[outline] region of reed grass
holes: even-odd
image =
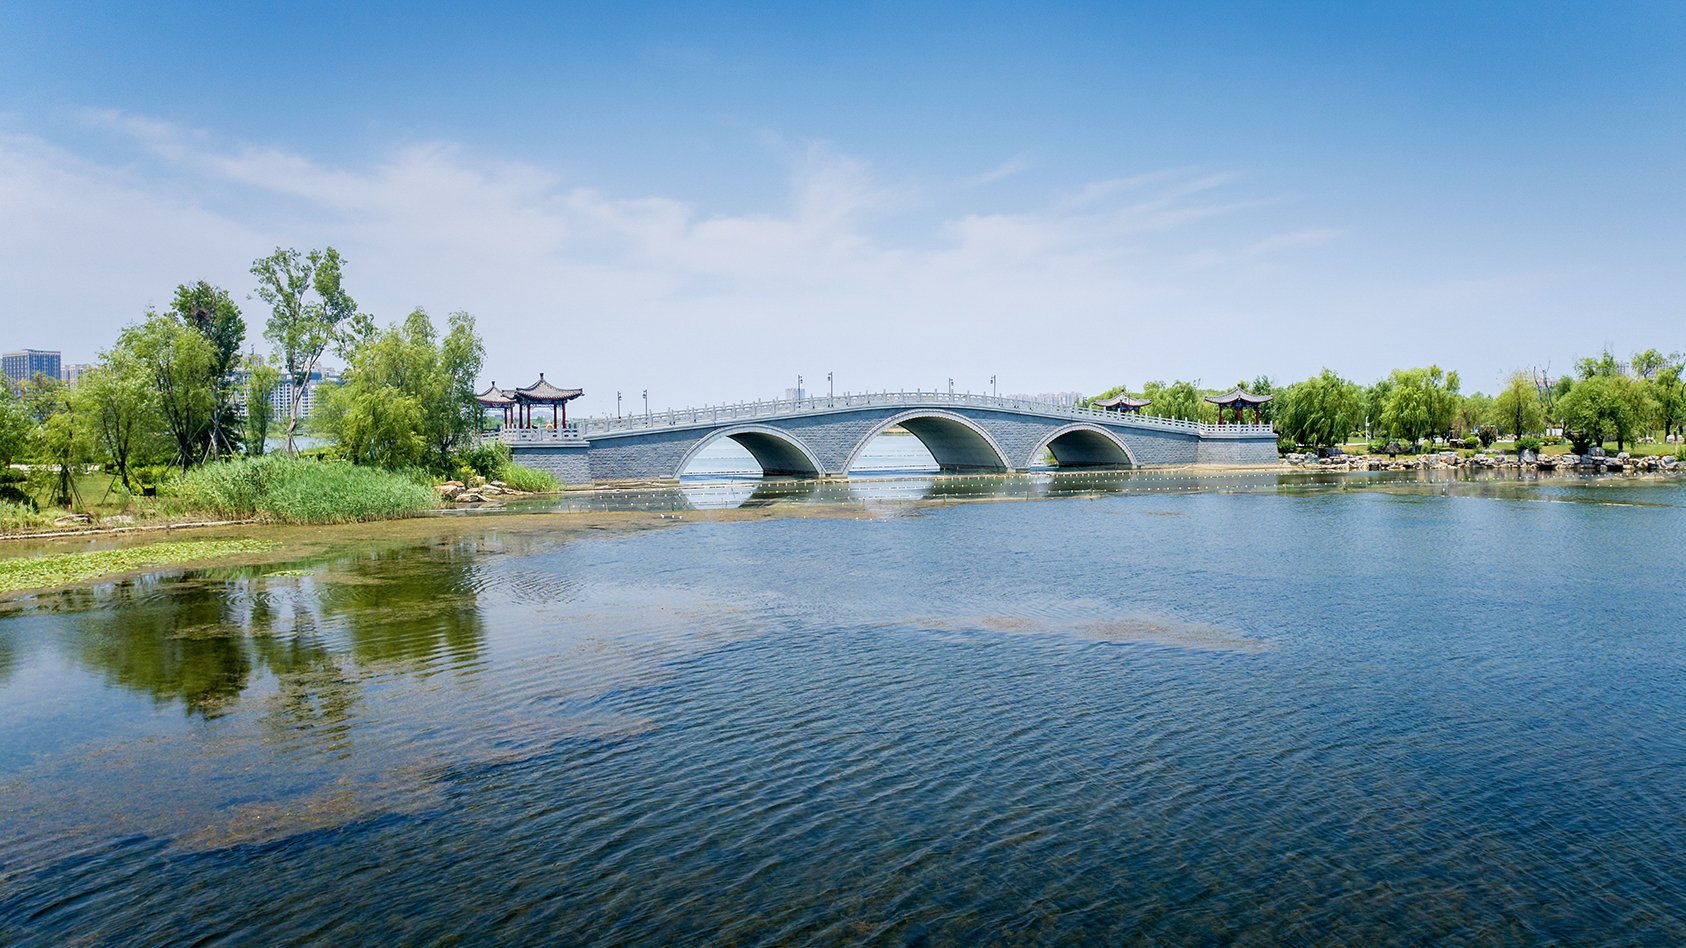
[[[18,530],[52,523],[52,518],[39,512],[28,505],[10,501],[0,500],[0,530]]]
[[[399,518],[438,506],[437,496],[418,475],[340,462],[318,461],[268,454],[257,458],[242,458],[206,465],[191,471],[169,486],[170,497],[181,509],[212,512],[231,519],[255,519],[294,524],[321,524]]]

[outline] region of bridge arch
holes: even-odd
[[[721,438],[729,438],[748,450],[762,469],[764,475],[786,475],[816,477],[825,474],[824,467],[810,448],[789,432],[772,426],[755,424],[730,426],[713,432],[693,446],[680,461],[673,475],[676,479],[681,476],[702,450]]]
[[[878,423],[854,446],[840,473],[848,473],[870,442],[888,428],[899,425],[920,440],[942,470],[980,470],[1011,471],[1013,466],[995,438],[973,421],[959,414],[939,409],[915,409],[899,413]]]
[[[1095,424],[1079,422],[1064,426],[1050,433],[1031,452],[1024,465],[1029,468],[1046,449],[1052,454],[1059,467],[1136,466],[1135,458],[1129,448],[1114,432]]]

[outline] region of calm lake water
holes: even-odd
[[[603,492],[535,506],[585,514],[460,516],[313,533],[310,551],[272,565],[177,571],[16,599],[0,618],[0,944],[828,945],[1279,944],[1661,945],[1686,943],[1686,485],[1677,480],[1150,473],[1074,477],[885,477],[828,485],[707,479],[648,494]]]

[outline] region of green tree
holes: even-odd
[[[1669,365],[1660,370],[1652,385],[1652,397],[1656,406],[1656,422],[1662,427],[1665,440],[1671,431],[1686,435],[1686,387],[1682,380],[1682,365]]]
[[[194,285],[178,285],[171,310],[183,323],[194,328],[211,344],[213,355],[208,372],[213,398],[213,408],[201,453],[216,457],[237,452],[241,436],[239,405],[235,395],[232,373],[240,357],[239,349],[245,338],[245,325],[239,309],[227,291],[201,280]]]
[[[356,303],[342,287],[343,262],[334,247],[302,255],[295,250],[278,248],[272,255],[255,261],[250,272],[258,278],[257,294],[273,307],[264,334],[276,347],[280,368],[293,383],[285,430],[287,453],[294,454],[303,394],[319,359],[330,346],[347,346],[350,340],[365,337],[372,331],[372,321],[365,315],[356,313]]]
[[[1382,421],[1388,399],[1392,393],[1393,383],[1391,378],[1384,378],[1365,388],[1361,397],[1361,408],[1363,415],[1363,427],[1366,435],[1372,437],[1384,430]]]
[[[1436,364],[1426,368],[1395,370],[1389,375],[1392,386],[1383,413],[1383,425],[1392,436],[1405,438],[1414,443],[1432,435],[1447,432],[1451,425],[1457,404],[1459,380],[1456,372],[1443,372]]]
[[[1363,422],[1363,394],[1357,385],[1324,368],[1320,374],[1276,393],[1279,401],[1277,420],[1280,431],[1299,444],[1314,446],[1339,444]]]
[[[15,393],[10,385],[0,384],[0,470],[6,470],[26,452],[34,421],[24,401]]]
[[[1495,399],[1478,392],[1457,398],[1450,427],[1453,440],[1492,425]]]
[[[1259,374],[1253,381],[1250,386],[1239,385],[1256,395],[1273,395],[1273,401],[1264,403],[1259,409],[1259,422],[1263,424],[1274,424],[1278,407],[1274,397],[1276,393],[1271,379],[1267,375]]]
[[[126,327],[119,336],[117,347],[132,354],[154,387],[157,409],[165,430],[175,445],[174,462],[184,471],[203,457],[204,440],[211,427],[215,404],[211,369],[217,356],[210,342],[171,313],[150,312],[142,323]]]
[[[71,404],[84,427],[88,441],[117,467],[120,479],[126,490],[132,490],[128,471],[134,458],[143,453],[160,423],[156,392],[151,375],[133,352],[120,345],[100,355],[100,365],[82,375],[71,395]]]
[[[1682,354],[1678,352],[1666,355],[1654,348],[1635,354],[1632,358],[1631,363],[1634,374],[1638,379],[1653,380],[1657,379],[1662,371],[1671,366],[1679,366],[1682,361]]]
[[[1493,411],[1495,422],[1504,431],[1515,437],[1537,434],[1544,430],[1545,413],[1538,385],[1531,373],[1516,370],[1507,377],[1505,385],[1493,402]]]
[[[1175,418],[1200,422],[1210,422],[1216,419],[1215,407],[1203,400],[1201,391],[1196,383],[1179,380],[1168,385],[1158,381],[1150,381],[1144,385],[1144,397],[1153,400],[1152,413],[1160,417]]]
[[[282,375],[262,357],[253,353],[245,357],[247,376],[243,392],[245,404],[245,445],[248,456],[261,456],[265,450],[267,437],[274,417],[273,395]]]
[[[471,445],[479,435],[482,410],[475,398],[475,383],[484,362],[484,346],[476,331],[473,316],[459,310],[448,316],[449,330],[440,345],[437,368],[440,387],[423,403],[427,439],[440,469],[446,468],[453,453]],[[419,309],[415,312],[425,319],[425,314]]]
[[[1613,437],[1619,450],[1632,440],[1635,432],[1645,419],[1647,404],[1642,387],[1633,379],[1617,374],[1593,374],[1574,383],[1569,392],[1558,399],[1558,406],[1565,428],[1574,431],[1576,447],[1584,451],[1586,445],[1599,445]]]
[[[335,436],[342,449],[353,461],[395,467],[428,462],[443,470],[453,453],[469,445],[477,431],[480,412],[473,388],[484,354],[470,314],[458,312],[449,316],[450,332],[436,343],[435,329],[425,310],[418,308],[400,325],[377,333],[352,351],[343,385],[325,395],[319,418],[321,427]]]
[[[22,385],[23,400],[34,423],[31,429],[29,448],[31,454],[47,466],[40,472],[47,475],[44,485],[32,474],[32,489],[49,491],[49,504],[70,508],[79,500],[74,479],[75,468],[84,458],[84,447],[69,400],[69,387],[57,379],[38,373]]]

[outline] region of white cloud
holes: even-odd
[[[33,326],[25,340],[14,317],[7,344],[60,347],[84,359],[125,320],[184,280],[210,278],[245,296],[250,261],[275,246],[336,246],[348,257],[348,285],[365,309],[390,322],[415,305],[476,312],[489,349],[488,374],[504,382],[521,382],[543,370],[612,403],[613,391],[649,388],[659,404],[766,396],[800,372],[812,379],[836,370],[840,388],[931,387],[941,379],[1000,376],[1016,389],[1102,387],[1120,379],[1224,374],[1211,355],[1181,346],[1186,314],[1242,326],[1257,313],[1225,310],[1228,281],[1246,278],[1240,257],[1332,240],[1340,231],[1274,228],[1255,219],[1273,200],[1235,193],[1238,175],[1164,171],[1089,184],[1033,213],[970,213],[939,223],[914,246],[883,237],[919,197],[877,183],[869,163],[819,144],[792,150],[784,213],[705,216],[675,197],[610,195],[527,163],[491,160],[446,143],[408,147],[373,166],[343,169],[277,148],[215,146],[211,136],[146,119],[101,112],[90,121],[118,132],[169,170],[169,182],[90,164],[35,138],[0,139],[0,212],[8,222],[0,271],[18,316],[52,306],[65,320]],[[1200,278],[1191,279],[1182,261],[1198,253],[1216,254]],[[1023,169],[1016,158],[975,181],[995,180]],[[263,314],[254,300],[246,315],[257,336]],[[219,194],[213,211],[199,193]]]

